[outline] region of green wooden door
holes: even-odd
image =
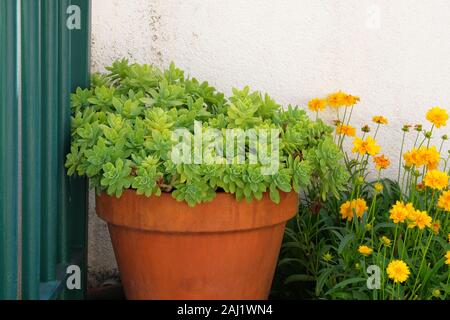
[[[66,177],[64,165],[65,157],[70,147],[70,93],[78,86],[87,86],[89,82],[90,0],[1,0],[0,5],[0,65],[1,69],[0,88],[1,92],[0,131],[1,151],[0,181],[0,299],[51,299],[56,298],[79,299],[84,297],[86,285],[86,246],[87,188],[85,179],[70,179]],[[66,277],[78,274],[67,274],[68,266],[78,266],[81,272],[81,289],[67,289]]]

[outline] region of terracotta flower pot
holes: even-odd
[[[263,300],[268,298],[284,231],[286,222],[297,213],[298,197],[297,193],[281,194],[281,204],[272,203],[267,195],[260,201],[253,201],[250,205],[246,201],[236,202],[234,195],[220,193],[211,203],[207,203],[191,208],[185,203],[174,200],[170,194],[164,194],[160,197],[152,197],[138,196],[135,191],[127,190],[120,199],[103,195],[97,197],[97,212],[108,224],[127,299],[170,300],[238,300]]]

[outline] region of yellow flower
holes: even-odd
[[[346,202],[342,204],[340,208],[340,212],[342,217],[342,219],[348,219],[350,222],[353,218],[353,214],[351,206],[351,202],[350,201],[346,201]]]
[[[382,156],[374,157],[373,159],[374,162],[376,166],[377,171],[378,170],[387,169],[390,165],[390,160],[384,155],[380,155]]]
[[[364,199],[355,199],[357,200],[353,200],[353,204],[357,217],[361,218],[368,209],[366,202]]]
[[[330,107],[334,108],[338,108],[343,106],[347,103],[346,98],[347,98],[347,94],[346,94],[341,91],[334,93],[329,95],[327,98],[327,102]]]
[[[350,137],[354,137],[356,134],[356,128],[350,125],[339,125],[336,130],[337,134],[342,135],[348,136]]]
[[[404,154],[404,159],[407,167],[415,166],[418,168],[424,165],[431,170],[436,169],[439,163],[440,159],[440,154],[437,150],[435,146],[430,148],[422,147],[419,149],[415,148],[409,151]]]
[[[370,154],[368,155],[374,156],[378,154],[380,152],[381,148],[371,136],[370,136],[365,140],[360,139],[362,138],[356,138],[353,143],[354,144],[354,148],[352,150],[353,153],[358,153],[361,155]]]
[[[405,282],[408,278],[410,274],[410,272],[409,268],[404,261],[400,260],[395,260],[390,263],[389,264],[387,268],[387,273],[390,279],[391,279],[396,283],[401,283]]]
[[[360,101],[360,98],[356,96],[351,96],[353,95],[346,94],[343,100],[344,107],[345,106],[352,106],[356,104]]]
[[[431,227],[432,218],[428,215],[426,211],[422,211],[416,210],[418,211],[411,212],[409,213],[407,218],[409,222],[408,227],[411,228],[417,227],[421,230],[425,229],[425,227]]]
[[[390,211],[390,218],[395,224],[402,223],[410,216],[414,215],[416,211],[411,203],[409,203],[405,205],[403,202],[397,201],[397,202],[392,208]]]
[[[438,128],[443,127],[441,126],[446,126],[449,116],[446,110],[439,107],[434,107],[427,112],[426,118]]]
[[[362,245],[364,246],[360,246],[358,250],[359,253],[365,256],[368,256],[372,254],[373,250],[374,249],[369,248],[368,246]]]
[[[308,103],[308,106],[310,110],[315,112],[324,110],[326,108],[327,102],[328,101],[321,99],[317,98],[312,100]]]
[[[437,168],[440,160],[440,154],[435,146],[434,146],[430,148],[423,147],[419,150],[421,150],[421,160],[422,162],[428,169],[433,170]]]
[[[446,191],[442,193],[443,194],[439,197],[438,204],[438,208],[439,208],[445,211],[450,212],[450,191]]]
[[[445,264],[450,265],[450,251],[447,251],[446,255],[445,256],[446,259]]]
[[[374,186],[374,188],[377,193],[381,193],[383,191],[384,187],[382,183],[375,183]]]
[[[340,211],[342,218],[343,219],[347,219],[352,222],[354,213],[355,213],[358,218],[361,218],[368,209],[366,202],[364,199],[355,199],[357,200],[348,201],[341,205]]]
[[[377,116],[373,117],[373,122],[381,125],[385,125],[388,124],[388,119],[384,118],[386,117],[380,116]]]
[[[430,170],[432,171],[428,171],[424,179],[424,182],[426,186],[431,188],[433,189],[442,190],[448,186],[449,177],[448,177],[447,173],[436,170]]]
[[[385,236],[382,236],[381,239],[382,243],[387,247],[390,247],[391,245],[391,240]]]
[[[419,156],[419,152],[417,148],[413,148],[412,150],[406,152],[403,156],[406,166],[409,167],[415,166],[418,167],[421,165],[420,157]]]

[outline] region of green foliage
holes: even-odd
[[[322,122],[310,120],[304,110],[290,106],[286,111],[267,95],[252,91],[247,87],[242,90],[234,89],[231,97],[227,98],[207,83],[188,77],[172,63],[167,70],[162,71],[151,65],[130,64],[127,60],[121,60],[106,68],[109,73],[93,75],[91,88],[78,88],[72,96],[72,145],[66,164],[69,175],[88,176],[91,184],[99,193],[104,192],[118,197],[127,189],[131,188],[146,196],[159,195],[163,192],[171,192],[175,199],[186,202],[191,206],[213,200],[217,191],[235,194],[237,200],[245,199],[249,201],[262,198],[264,193],[268,193],[274,202],[280,202],[280,192],[300,191],[313,186],[319,189],[318,197],[325,198],[329,195],[336,195],[345,183],[345,176],[340,150],[332,143],[332,130]],[[256,151],[247,138],[242,147],[234,144],[211,149],[201,157],[215,160],[210,163],[175,164],[172,160],[174,148],[179,142],[173,139],[173,131],[184,128],[190,137],[195,134],[197,121],[204,133],[213,128],[225,137],[225,129],[260,130],[279,129],[280,145],[272,150],[273,142],[258,144],[257,149],[266,148],[273,151],[278,160],[278,170],[271,175],[263,175],[263,169],[267,169],[267,164],[239,163],[235,157],[231,162],[226,156],[228,151],[242,151],[247,157]],[[191,144],[191,149],[195,153],[195,146]]]

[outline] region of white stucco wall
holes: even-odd
[[[309,99],[340,89],[361,96],[362,101],[354,116],[354,125],[369,122],[372,116],[381,114],[389,118],[391,124],[378,135],[384,152],[395,160],[398,156],[402,124],[422,122],[427,108],[438,105],[450,110],[450,1],[446,0],[248,0],[93,0],[93,46],[92,69],[97,72],[117,58],[127,57],[134,61],[152,63],[163,67],[172,61],[197,78],[207,80],[221,90],[229,92],[231,87],[249,85],[254,89],[266,91],[283,104],[306,105]],[[90,264],[92,271],[109,269],[115,264],[104,225],[95,218],[92,208],[90,227]],[[393,174],[398,169],[394,166],[388,173]],[[329,120],[333,115],[324,115]]]

